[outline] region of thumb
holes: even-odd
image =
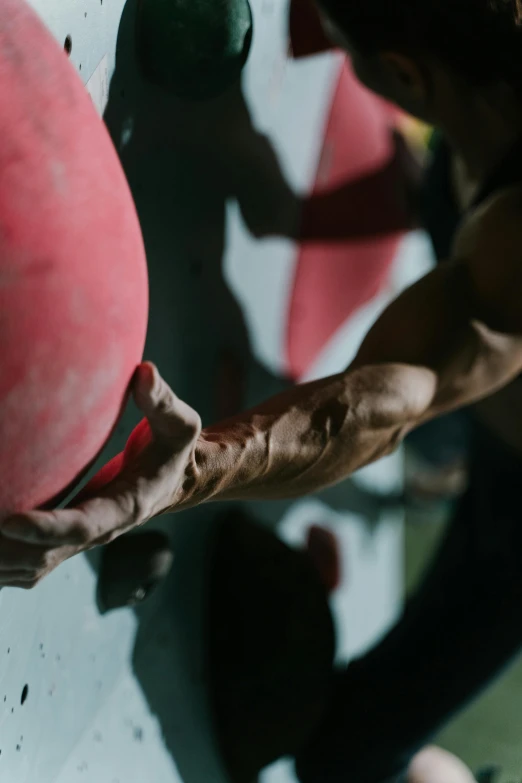
[[[153,363],[145,362],[138,367],[135,378],[133,392],[136,404],[146,418],[151,432],[154,439],[180,447],[187,445],[197,438],[201,431],[201,421],[199,415],[189,406],[177,397],[170,387],[161,376]],[[144,431],[142,436],[146,437],[148,433]]]

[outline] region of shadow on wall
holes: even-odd
[[[143,81],[135,61],[134,34],[136,0],[128,0],[118,37],[117,63],[105,119],[124,166],[140,218],[148,258],[150,285],[150,320],[145,356],[156,363],[177,394],[199,411],[205,423],[228,416],[286,388],[290,382],[270,375],[252,356],[243,313],[224,279],[223,260],[226,241],[226,205],[231,198],[237,200],[248,228],[257,237],[272,235],[296,237],[301,209],[300,201],[286,182],[269,140],[255,130],[239,84],[220,98],[202,104],[186,104]],[[197,763],[202,750],[194,726],[188,721],[182,696],[186,681],[180,639],[201,632],[192,614],[184,579],[195,579],[188,552],[205,551],[209,523],[218,513],[211,507],[190,511],[175,520],[168,516],[150,524],[170,534],[175,554],[173,573],[164,589],[135,612],[140,620],[134,655],[134,671],[152,710],[160,719],[165,739],[187,783],[191,783],[191,764],[185,765],[179,753]],[[379,517],[380,502],[348,483],[323,498],[334,507],[361,513],[373,522]],[[125,414],[109,447],[114,452],[122,449],[127,434],[137,422],[137,412],[130,408]],[[290,503],[277,503],[262,515],[274,527]],[[203,585],[204,561],[200,557],[199,566],[200,593]],[[98,555],[91,555],[91,564],[98,569]]]

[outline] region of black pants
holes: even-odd
[[[413,754],[500,674],[522,649],[522,458],[505,446],[474,420],[472,428],[470,486],[457,508],[444,540],[419,589],[407,605],[400,621],[374,649],[336,675],[331,707],[325,723],[297,760],[297,773],[303,783],[379,783],[403,772]]]

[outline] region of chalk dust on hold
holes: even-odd
[[[109,95],[109,61],[106,54],[102,59],[87,83],[86,88],[100,116],[103,116],[108,103]]]

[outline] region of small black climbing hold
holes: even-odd
[[[21,696],[21,705],[24,705],[28,697],[29,689],[29,687],[27,683],[23,688]],[[4,697],[4,701],[6,700]]]

